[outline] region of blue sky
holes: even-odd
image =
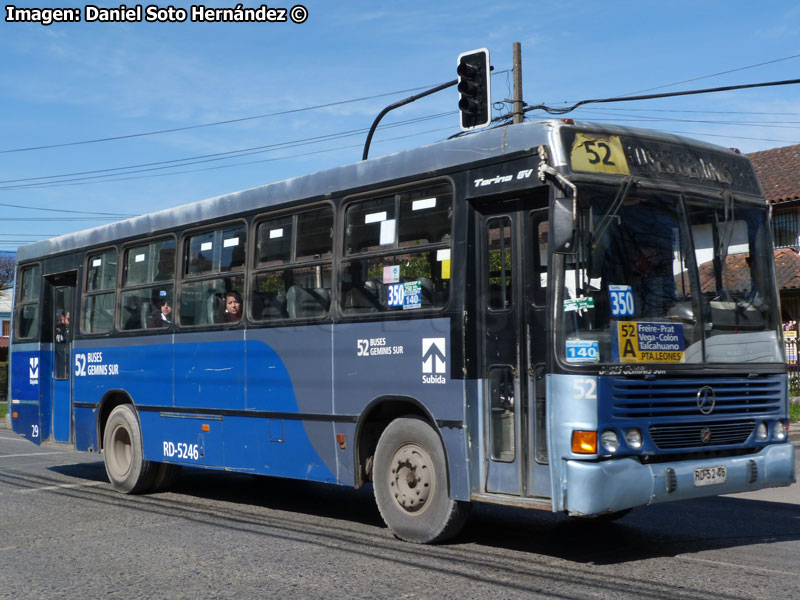
[[[465,50],[488,46],[496,72],[510,70],[513,41],[522,42],[524,101],[551,106],[648,90],[671,91],[800,78],[800,49],[800,6],[796,2],[690,1],[657,2],[503,1],[380,2],[305,0],[309,19],[304,23],[68,23],[48,25],[0,22],[0,250],[14,249],[19,244],[108,222],[112,215],[140,214],[360,160],[365,133],[318,141],[308,139],[367,129],[382,107],[413,92],[203,128],[103,142],[27,151],[12,150],[151,132],[269,114],[436,85],[455,78],[456,55]],[[586,107],[568,115],[577,119],[612,122],[680,133],[747,152],[800,143],[800,85],[681,98]],[[377,131],[371,157],[438,141],[458,131],[457,91],[450,89],[388,114],[383,125],[427,118]],[[165,162],[254,148],[254,154],[178,167]],[[499,73],[493,77],[493,99],[498,102],[511,96],[511,73]],[[148,172],[105,171],[112,176],[86,180],[72,174],[153,163]],[[18,7],[45,8],[48,4],[19,1]],[[208,1],[204,6],[233,7],[237,3]],[[711,77],[706,76],[762,63],[768,64]],[[84,8],[86,3],[60,2],[55,5]],[[292,2],[268,4],[291,9]],[[294,147],[262,148],[287,143]]]

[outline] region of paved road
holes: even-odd
[[[55,446],[37,447],[0,429],[0,597],[5,598],[333,598],[648,598],[659,599],[800,598],[800,487],[644,508],[612,525],[599,526],[545,513],[490,507],[477,507],[464,534],[446,546],[421,547],[396,541],[382,525],[369,490],[356,491],[315,484],[191,470],[185,471],[173,492],[144,496],[122,496],[110,490],[100,457]]]

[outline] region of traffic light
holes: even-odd
[[[458,57],[458,64],[457,68],[458,80],[460,123],[461,129],[465,131],[487,126],[491,121],[490,63],[488,49],[483,48],[462,53]]]

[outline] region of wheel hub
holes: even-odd
[[[397,451],[393,458],[389,478],[390,490],[397,504],[405,511],[411,513],[418,513],[425,508],[433,491],[434,473],[432,460],[427,452],[415,444],[406,444]]]
[[[132,444],[129,433],[125,427],[119,426],[113,430],[111,438],[111,458],[112,466],[117,475],[121,477],[125,476],[131,468],[132,460]]]

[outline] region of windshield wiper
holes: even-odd
[[[622,184],[613,202],[608,211],[603,217],[595,232],[590,232],[591,238],[591,246],[593,250],[597,248],[599,241],[602,237],[609,226],[611,221],[618,213],[630,189],[635,183],[632,177],[627,177]]]
[[[728,192],[723,193],[723,202],[724,220],[721,224],[716,210],[714,214],[715,222],[715,227],[717,231],[718,245],[715,255],[715,259],[719,261],[720,280],[717,287],[719,291],[729,297],[733,296],[729,291],[730,285],[728,279],[728,257],[729,247],[733,238],[735,221],[734,193]]]

